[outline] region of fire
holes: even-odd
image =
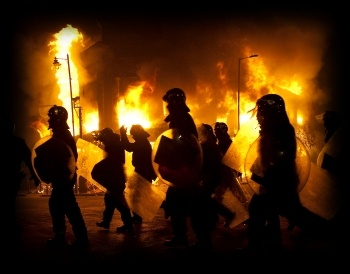
[[[95,111],[91,111],[87,113],[85,113],[84,117],[87,122],[84,122],[84,125],[83,125],[86,132],[91,132],[97,130],[99,127],[98,111],[96,109]]]
[[[300,113],[297,117],[297,123],[300,125],[304,124],[303,123],[303,117]]]
[[[50,130],[48,128],[47,124],[41,121],[36,121],[32,123],[31,127],[35,129],[39,134],[40,138],[42,138],[46,136],[50,135]]]
[[[240,123],[243,124],[247,122],[251,118],[251,114],[247,115],[248,111],[254,108],[256,99],[267,93],[275,93],[281,95],[285,101],[287,111],[294,124],[302,125],[304,121],[304,117],[300,111],[301,98],[303,91],[303,86],[301,82],[296,79],[294,75],[280,79],[271,74],[265,65],[263,58],[259,57],[255,58],[250,58],[246,59],[247,71],[246,76],[248,78],[242,80],[246,87],[245,91],[241,93],[241,108]],[[255,97],[251,95],[255,93]]]
[[[54,35],[54,40],[49,42],[49,47],[51,47],[50,53],[53,53],[53,56],[56,57],[60,64],[60,68],[56,70],[55,77],[56,75],[57,83],[60,87],[60,91],[58,98],[62,103],[61,105],[67,109],[68,113],[68,124],[70,121],[70,129],[74,134],[80,131],[79,118],[75,110],[72,114],[72,98],[73,99],[79,97],[79,79],[78,70],[72,58],[70,58],[72,54],[71,50],[74,43],[81,42],[83,41],[83,35],[75,28],[68,24],[68,25],[59,32]],[[73,109],[75,109],[74,105]]]
[[[60,90],[56,104],[60,104],[66,108],[68,112],[68,124],[72,132],[76,135],[84,129],[84,132],[91,132],[99,128],[99,119],[98,110],[95,109],[91,110],[83,103],[84,110],[80,105],[80,98],[77,104],[75,99],[80,97],[80,90],[78,69],[74,61],[74,47],[78,44],[83,42],[83,34],[77,29],[68,24],[67,26],[53,36],[54,38],[49,44],[52,56],[57,58],[61,65],[59,70],[54,71]],[[302,95],[303,89],[302,83],[298,81],[296,77],[279,79],[273,75],[265,65],[263,57],[260,56],[256,58],[248,58],[242,61],[240,85],[241,89],[240,96],[240,110],[239,119],[241,126],[247,123],[252,119],[250,110],[254,108],[256,100],[265,93],[276,93],[281,95],[287,100],[283,93],[292,94],[294,101],[298,101],[296,98]],[[149,84],[146,80],[129,86],[123,96],[118,98],[114,107],[117,121],[119,126],[123,125],[129,129],[134,124],[141,124],[146,130],[153,126],[151,121],[154,120],[150,115],[150,104],[147,102],[146,93]],[[218,108],[225,108],[224,112],[217,114],[216,121],[227,123],[231,132],[237,132],[237,95],[236,91],[229,82],[228,72],[224,62],[220,61],[216,65],[218,72],[217,78],[223,83],[223,89],[221,92],[223,98],[217,105]],[[211,85],[207,83],[202,83],[199,79],[196,86],[201,98],[205,98],[205,104],[210,104],[217,93],[213,91]],[[295,110],[293,110],[291,116],[297,124],[302,124],[304,121],[303,115]],[[48,135],[48,130],[39,121],[35,125],[41,136]],[[189,105],[192,110],[200,109],[204,106],[200,105]],[[246,48],[244,56],[250,56],[250,50]],[[286,100],[287,107],[291,104]],[[201,117],[196,117],[201,123]],[[73,100],[73,113],[72,110],[72,98]],[[80,113],[83,109],[83,115]]]
[[[49,42],[50,52],[57,60],[60,65],[58,70],[57,68],[55,74],[60,91],[57,99],[61,102],[55,103],[61,105],[67,109],[68,113],[68,124],[73,135],[76,135],[83,130],[79,126],[83,126],[85,132],[91,132],[99,128],[99,119],[98,110],[92,110],[84,108],[84,120],[82,117],[80,102],[80,96],[79,73],[72,54],[74,45],[79,42],[83,43],[83,34],[69,24],[59,32],[53,35],[54,39]],[[146,129],[151,127],[151,123],[149,117],[149,104],[141,101],[143,91],[148,88],[148,82],[143,82],[136,86],[129,86],[125,96],[118,100],[115,107],[119,124],[125,126],[130,129],[132,124],[140,124]],[[33,127],[38,131],[41,137],[51,134],[47,128],[47,124],[38,121],[33,123]]]
[[[131,125],[135,124],[139,124],[146,129],[151,127],[151,123],[149,117],[149,104],[146,102],[142,102],[141,98],[142,98],[143,89],[147,83],[142,81],[138,86],[129,86],[125,96],[121,98],[118,102],[116,106],[116,111],[119,123],[119,125],[123,125],[129,129],[130,129]]]

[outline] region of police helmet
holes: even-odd
[[[285,103],[283,99],[280,95],[274,94],[267,94],[258,99],[256,104],[257,106],[257,111],[263,116],[266,114],[278,114],[284,112],[285,112]]]
[[[207,124],[202,123],[204,124],[202,124],[206,130],[210,133],[213,133],[213,129],[211,125]]]
[[[216,122],[214,128],[215,131],[218,132],[227,133],[228,131],[228,125],[227,127],[226,123],[222,122]]]
[[[106,142],[107,141],[113,137],[113,135],[115,135],[114,131],[111,128],[107,127],[103,129],[97,134],[96,140],[98,140],[102,142]]]
[[[178,88],[175,88],[168,90],[165,95],[162,97],[163,101],[164,101],[168,103],[175,103],[184,102],[186,101],[186,97],[185,93],[182,89]]]
[[[48,114],[49,118],[48,122],[49,124],[49,129],[53,128],[60,128],[65,127],[69,128],[66,122],[68,118],[68,113],[66,109],[64,107],[55,105],[49,109]]]
[[[49,116],[51,120],[58,122],[66,122],[68,118],[68,113],[66,109],[64,107],[55,105],[54,106],[50,108],[48,112],[48,116]]]
[[[216,140],[216,135],[215,137],[214,131],[212,126],[207,124],[202,124],[202,126],[203,126],[205,130],[204,134],[205,134],[207,138],[210,137]]]

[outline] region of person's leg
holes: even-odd
[[[119,227],[117,227],[116,231],[119,232],[132,232],[134,227],[133,226],[133,220],[130,208],[129,207],[125,198],[124,194],[121,194],[117,196],[119,197],[114,198],[115,200],[115,204],[114,202],[115,208],[119,211],[121,215],[121,219],[123,222],[123,226]]]
[[[266,204],[265,197],[254,194],[250,202],[249,207],[249,218],[247,224],[248,224],[247,228],[248,238],[248,248],[254,251],[259,251],[263,248],[265,236],[265,225],[267,216],[266,215]]]
[[[135,223],[142,223],[143,220],[142,217],[135,212],[133,211],[132,213],[133,217],[132,215],[133,221]]]
[[[76,199],[73,188],[67,190],[65,200],[65,212],[67,217],[69,221],[72,226],[72,230],[77,242],[81,245],[85,245],[87,246],[89,241],[88,240],[87,228],[80,208],[76,200]]]
[[[65,215],[64,202],[64,198],[63,193],[60,189],[54,188],[53,188],[48,202],[50,215],[51,215],[52,225],[54,236],[53,238],[48,240],[48,244],[51,246],[62,245],[66,243],[65,235],[66,231]]]
[[[103,212],[103,214],[102,221],[96,223],[97,226],[102,227],[106,229],[109,229],[114,213],[115,207],[114,200],[109,193],[105,193],[104,198],[104,202],[105,208]]]
[[[208,251],[212,250],[213,246],[212,237],[212,232],[215,230],[218,219],[217,208],[213,204],[213,200],[208,192],[206,193],[199,190],[199,191],[194,192],[189,201],[189,211],[191,223],[192,228],[195,234],[196,241],[191,247],[192,250]]]
[[[175,245],[177,244],[186,245],[188,244],[187,235],[187,216],[186,211],[180,208],[179,210],[173,212],[173,213],[170,217],[170,221],[173,234],[174,238],[169,241],[168,241],[164,244],[171,247],[174,243]]]
[[[267,218],[266,231],[265,229],[266,235],[266,242],[267,246],[266,246],[269,251],[279,251],[282,247],[282,236],[280,222],[280,217],[278,213],[274,208],[270,208],[267,212]]]
[[[187,215],[188,211],[187,206],[188,202],[187,201],[188,198],[184,190],[178,189],[174,187],[169,187],[167,191],[166,200],[167,213],[169,214],[170,222],[173,234],[173,238],[165,241],[164,245],[169,247],[180,246],[188,246],[187,231]]]

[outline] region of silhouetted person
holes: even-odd
[[[186,96],[183,90],[178,88],[174,88],[167,91],[163,97],[163,101],[167,103],[166,107],[168,111],[168,114],[164,121],[168,123],[169,129],[178,129],[182,133],[189,134],[193,134],[198,139],[198,134],[196,126],[192,117],[189,112],[191,112],[189,108],[186,104]]]
[[[210,197],[201,189],[199,180],[179,186],[174,185],[167,188],[165,203],[163,207],[165,211],[166,215],[170,217],[171,224],[174,237],[163,244],[169,247],[185,247],[189,245],[187,234],[187,217],[190,217],[191,226],[195,234],[196,242],[190,247],[194,250],[212,250],[212,243],[211,234],[213,227],[212,228],[211,204]],[[190,110],[186,104],[186,96],[183,90],[179,88],[174,88],[167,91],[163,97],[163,101],[167,103],[167,108],[169,115],[165,118],[165,122],[169,123],[169,129],[176,129],[182,137],[190,139],[190,135],[198,138],[197,128],[191,115],[189,114]]]
[[[229,227],[235,217],[235,212],[233,212],[227,207],[222,203],[222,196],[216,195],[217,191],[223,179],[224,171],[227,168],[221,162],[222,158],[222,154],[218,145],[217,144],[217,139],[214,133],[212,126],[208,124],[202,124],[201,130],[199,132],[199,141],[202,147],[203,153],[203,165],[201,175],[201,184],[205,190],[211,198],[212,206],[215,214],[221,215],[225,220],[224,227]]]
[[[214,126],[214,133],[217,139],[218,143],[218,145],[223,155],[224,156],[232,143],[233,142],[230,135],[228,133],[228,127],[226,123],[222,122],[216,122]],[[239,177],[242,175],[241,173],[235,170],[232,171],[234,171],[236,176]]]
[[[223,122],[216,122],[214,126],[214,133],[217,139],[217,142],[221,152],[224,156],[233,141],[228,133],[228,126]]]
[[[240,184],[241,173],[235,170],[228,166],[223,164],[222,177],[222,181],[216,192],[219,197],[223,195],[228,186],[232,192],[244,206],[247,209],[249,201],[245,193]],[[218,148],[219,147],[223,157],[227,152],[229,148],[233,142],[230,135],[228,133],[228,127],[226,123],[222,122],[216,122],[214,126],[214,133],[217,139]],[[229,227],[230,223],[230,219],[225,222],[224,226]]]
[[[281,249],[282,241],[280,223],[280,216],[286,217],[289,222],[291,227],[296,226],[307,232],[314,233],[321,229],[324,220],[301,205],[298,191],[299,179],[296,162],[297,152],[297,141],[294,128],[291,124],[287,115],[283,98],[276,94],[267,94],[257,100],[255,109],[258,122],[260,127],[257,152],[258,156],[251,168],[252,174],[252,179],[260,185],[259,191],[253,195],[249,205],[248,233],[249,243],[249,249],[257,254],[261,254],[262,250],[277,251]]]
[[[134,140],[134,142],[130,142],[128,138],[126,133],[127,129],[123,126],[120,128],[121,140],[124,149],[129,152],[132,152],[132,164],[134,167],[134,171],[151,183],[157,178],[157,176],[153,168],[152,161],[152,146],[148,138],[150,136],[148,132],[146,132],[142,126],[138,124],[133,124],[130,130],[130,134]],[[133,212],[133,219],[135,223],[142,223],[142,217],[137,214],[138,213]]]
[[[107,189],[104,198],[105,208],[103,212],[103,216],[102,221],[96,223],[97,226],[109,229],[110,225],[115,209],[119,211],[121,215],[121,219],[123,222],[123,226],[116,228],[116,232],[133,232],[133,222],[131,212],[126,200],[124,193],[126,180],[125,167],[125,151],[122,145],[119,135],[115,133],[112,129],[107,127],[101,130],[97,136],[96,139],[102,142],[104,149],[107,154],[105,158],[96,164],[91,172],[91,177]]]
[[[17,236],[20,232],[20,228],[17,223],[16,212],[16,198],[22,182],[22,179],[28,174],[22,169],[22,164],[25,164],[30,174],[30,180],[33,180],[35,186],[39,186],[40,182],[33,168],[31,160],[31,152],[24,138],[14,135],[15,129],[15,124],[13,120],[9,118],[5,118],[5,131],[4,142],[6,154],[2,163],[5,174],[4,178],[6,178],[7,182],[3,184],[4,195],[6,206],[4,207],[5,211],[4,219],[6,222],[5,228],[9,236],[10,235]]]
[[[52,225],[54,234],[53,238],[48,240],[49,246],[61,246],[66,244],[66,216],[71,225],[75,240],[71,245],[73,248],[85,248],[89,246],[89,242],[88,238],[87,229],[84,219],[74,193],[74,188],[77,178],[76,167],[72,174],[67,174],[67,177],[59,176],[54,176],[51,178],[52,190],[49,200],[49,208],[52,220]],[[77,146],[74,138],[69,130],[69,127],[67,123],[68,113],[64,107],[55,105],[48,110],[49,121],[48,119],[49,129],[52,129],[52,139],[57,139],[63,141],[73,154],[75,163],[76,163],[78,156]],[[62,151],[57,151],[57,154],[62,153]]]

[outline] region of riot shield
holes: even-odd
[[[91,172],[96,163],[100,162],[106,155],[104,150],[92,143],[79,138],[77,142],[77,147],[79,156],[77,163],[78,170],[77,171],[78,175],[83,177],[90,183],[95,186],[102,191],[106,193],[106,188],[94,180],[91,175]]]
[[[153,167],[159,179],[171,186],[180,187],[185,187],[198,182],[203,160],[203,154],[201,146],[196,137],[192,134],[184,135],[179,133],[177,129],[169,129],[162,133],[156,140],[153,146],[152,155],[152,159]]]
[[[55,138],[51,136],[46,136],[38,141],[34,146],[32,152],[32,163],[37,176],[39,177],[41,181],[48,184],[53,183],[62,183],[69,182],[72,180],[76,170],[75,158],[73,153],[69,146],[63,141],[59,139]]]
[[[156,215],[162,203],[165,199],[165,192],[161,190],[155,185],[154,185],[148,181],[136,172],[129,175],[126,185],[125,194],[126,199],[131,210],[135,212],[147,221],[152,221]]]
[[[258,142],[260,137],[258,137],[252,144],[249,149],[245,158],[244,175],[246,181],[250,187],[255,193],[259,193],[260,185],[255,181],[257,180],[252,180],[252,175],[254,174],[260,177],[264,177],[260,161],[260,159],[257,151],[258,147]],[[311,166],[310,159],[308,152],[306,148],[299,138],[296,138],[297,142],[296,161],[297,170],[299,178],[299,182],[298,189],[299,193],[303,188],[308,180],[310,174],[310,170]]]

